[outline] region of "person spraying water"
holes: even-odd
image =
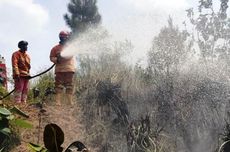
[[[51,50],[50,55],[50,61],[54,63],[55,65],[55,89],[56,95],[55,99],[56,105],[61,105],[61,95],[63,91],[64,87],[66,90],[66,94],[69,104],[73,105],[73,101],[74,85],[75,64],[75,60],[73,56],[63,57],[62,54],[66,46],[68,41],[70,38],[70,32],[66,31],[61,31],[59,34],[59,40],[60,38],[59,44],[55,45]]]

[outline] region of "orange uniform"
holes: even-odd
[[[30,65],[30,59],[29,55],[25,52],[23,52],[17,51],[13,53],[12,57],[12,61],[13,75],[14,79],[16,75],[21,77],[25,76],[29,76],[30,75],[29,72],[31,66]]]
[[[70,37],[70,33],[67,31],[61,31],[59,34],[59,38],[60,40],[58,45],[54,46],[51,50],[50,55],[50,61],[56,64],[55,69],[55,92],[56,90],[55,100],[57,105],[61,105],[61,97],[64,87],[65,89],[65,91],[68,102],[72,105],[73,104],[74,84],[75,63],[75,60],[73,56],[72,57],[64,58],[61,55],[62,51],[64,51],[64,48],[66,43],[69,39]]]
[[[60,72],[75,72],[75,61],[73,57],[65,59],[66,58],[62,58],[62,60],[61,61],[57,63],[57,55],[61,53],[63,50],[63,45],[59,44],[55,46],[54,46],[51,51],[50,56],[50,60],[54,63],[56,63],[55,69],[55,73]]]
[[[64,87],[66,90],[67,97],[71,104],[72,104],[72,98],[74,91],[74,81],[75,65],[75,61],[74,57],[66,58],[60,57],[59,59],[60,54],[63,50],[64,49],[64,45],[62,44],[58,44],[51,49],[50,56],[50,60],[54,63],[56,64],[55,69],[55,82],[56,100],[57,104],[60,105],[60,97]]]
[[[12,56],[12,62],[13,76],[15,84],[15,91],[14,96],[15,94],[15,99],[16,103],[22,103],[20,102],[26,103],[28,91],[29,89],[29,81],[28,76],[30,76],[29,71],[31,67],[30,64],[30,58],[28,54],[24,51],[19,51],[14,52]]]

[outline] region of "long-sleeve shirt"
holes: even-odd
[[[12,55],[12,63],[13,73],[13,77],[17,76],[16,75],[24,77],[22,76],[28,76],[30,75],[29,72],[31,66],[30,65],[30,59],[29,55],[25,52],[20,52],[19,50],[15,52]]]
[[[60,54],[63,50],[64,49],[63,45],[59,44],[55,46],[54,46],[51,51],[50,54],[50,61],[51,61],[56,64],[55,69],[55,73],[60,72],[75,72],[75,61],[74,57],[67,58],[63,58],[59,61],[61,62],[57,62],[57,58],[58,54]]]

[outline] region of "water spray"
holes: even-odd
[[[105,48],[109,48],[109,46],[111,43],[108,38],[108,36],[104,30],[100,28],[91,28],[93,29],[88,29],[87,31],[76,36],[75,35],[71,36],[74,37],[68,42],[67,43],[64,49],[61,53],[61,57],[65,58],[69,58],[74,56],[83,54],[84,55],[94,55],[104,51],[102,50],[105,50]]]

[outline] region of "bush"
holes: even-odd
[[[30,102],[37,102],[39,101],[40,103],[41,99],[43,102],[49,94],[48,93],[49,89],[53,90],[54,86],[54,74],[51,72],[49,72],[45,74],[38,78],[39,79],[35,81],[32,85],[32,87],[33,89],[29,91],[29,98]],[[38,93],[37,98],[34,93],[34,89],[38,89],[39,91],[39,95]],[[53,91],[52,93],[54,93]]]

